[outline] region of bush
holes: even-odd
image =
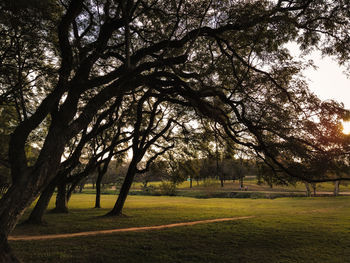
[[[171,182],[162,182],[159,188],[160,190],[161,195],[175,196],[176,194],[176,184],[175,184]]]
[[[142,184],[141,189],[142,193],[146,194],[147,195],[155,195],[157,192],[157,187],[152,185]]]
[[[202,186],[206,188],[216,187],[215,186],[217,185],[217,181],[215,179],[211,178],[205,178],[203,181]]]
[[[161,195],[159,191],[150,192],[146,192],[138,190],[134,191],[130,191],[129,194],[129,195],[144,196],[159,196]]]

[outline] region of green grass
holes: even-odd
[[[304,198],[253,199],[197,199],[181,197],[163,197],[129,196],[124,213],[129,217],[115,218],[99,217],[111,208],[115,200],[115,195],[102,195],[102,209],[92,209],[94,195],[73,195],[70,205],[70,213],[61,215],[53,214],[45,214],[47,226],[36,227],[28,225],[19,225],[14,232],[14,235],[76,232],[81,231],[155,225],[214,218],[254,215],[254,218],[237,221],[207,224],[144,232],[123,233],[92,237],[84,237],[45,241],[16,241],[11,244],[18,256],[25,262],[349,262],[350,256],[350,197]]]
[[[234,183],[232,180],[226,180],[222,188],[219,180],[211,179],[203,180],[198,182],[194,181],[191,189],[189,180],[177,185],[176,195],[179,196],[201,198],[225,198],[229,197],[240,198],[267,198],[290,197],[301,197],[306,195],[306,191],[304,183],[297,183],[296,185],[282,186],[279,185],[271,187],[266,184],[262,184],[258,185],[256,177],[252,176],[248,176],[244,181],[244,186],[248,186],[248,191],[240,191],[239,183],[236,179]],[[157,181],[155,182],[150,182],[147,186],[154,186],[153,190],[149,192],[142,191],[142,183],[138,182],[134,182],[129,195],[161,195],[160,186],[162,182]],[[316,184],[316,194],[319,196],[328,196],[333,194],[334,186],[333,182],[326,182]],[[340,195],[350,195],[350,183],[345,184],[344,181],[340,186]],[[115,195],[118,191],[109,187],[102,188],[102,193]],[[94,194],[96,189],[93,189],[91,184],[85,186],[83,193],[86,194]],[[310,185],[310,190],[314,190],[311,187]],[[232,193],[236,193],[233,197]]]
[[[287,186],[273,186],[272,189],[269,185],[265,184],[257,185],[257,179],[253,178],[248,178],[244,180],[244,185],[247,186],[250,191],[271,192],[305,192],[305,185],[302,183],[297,183],[294,187],[293,185]],[[202,190],[208,188],[215,188],[222,191],[239,191],[239,184],[237,179],[234,183],[232,180],[226,180],[224,184],[224,188],[220,187],[220,181],[212,179],[210,180],[205,180],[197,182],[193,181],[193,190]],[[317,192],[333,192],[334,188],[334,184],[331,182],[326,182],[324,183],[317,183]],[[178,185],[178,189],[183,190],[190,190],[190,181],[186,181]],[[350,185],[348,182],[347,185],[341,184],[340,187],[340,191],[346,192],[350,192]],[[140,190],[142,184],[138,182],[134,182],[131,189]],[[160,182],[151,182],[148,184],[157,187],[162,183]]]
[[[220,187],[220,180],[211,179],[197,182],[193,182],[193,186],[191,189],[188,181],[184,182],[177,186],[176,194],[174,195],[180,196],[200,198],[225,198],[229,197],[240,198],[267,198],[272,199],[282,197],[301,197],[306,196],[305,184],[301,183],[297,183],[296,185],[284,186],[275,186],[271,187],[265,184],[257,184],[257,179],[254,177],[245,178],[244,185],[249,190],[245,191],[240,191],[239,183],[237,180],[233,182],[229,180],[224,183],[224,187]],[[135,182],[130,193],[132,195],[161,195],[159,188],[160,182],[152,182],[148,185],[154,186],[153,190],[148,192],[142,191],[141,183]],[[320,183],[316,185],[316,196],[328,196],[333,195],[334,184],[330,182],[326,183]],[[350,184],[344,185],[343,183],[340,187],[340,195],[350,195]],[[92,188],[89,193],[92,193]]]

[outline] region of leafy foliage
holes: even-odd
[[[311,182],[343,179],[350,180],[346,171],[349,165],[348,137],[340,133],[340,122],[350,114],[342,106],[334,102],[321,102],[305,85],[301,71],[309,63],[293,59],[285,45],[295,39],[305,52],[317,49],[338,58],[341,63],[347,63],[349,56],[349,2],[321,0],[295,1],[284,0],[274,1],[180,1],[164,0],[116,1],[112,0],[92,1],[79,0],[47,1],[5,1],[0,4],[0,104],[15,108],[18,121],[10,138],[8,159],[12,177],[11,189],[0,202],[0,236],[7,236],[24,210],[50,182],[65,177],[79,164],[79,157],[90,148],[94,139],[100,136],[106,144],[97,148],[88,162],[89,169],[104,159],[105,152],[114,156],[130,147],[133,154],[121,191],[121,199],[117,206],[122,206],[136,173],[147,172],[152,162],[162,154],[177,146],[177,139],[200,130],[206,132],[208,126],[214,127],[214,138],[207,132],[201,134],[212,138],[203,143],[210,150],[213,141],[218,150],[220,137],[227,141],[246,158],[253,156],[270,169],[278,181],[302,180]],[[189,167],[195,162],[187,163],[181,160],[171,165],[174,178],[185,178],[183,167]],[[39,150],[31,161],[27,148],[35,143]],[[200,143],[190,142],[186,155],[191,156]],[[197,166],[193,166],[188,173],[198,172]],[[69,148],[69,158],[62,160]]]

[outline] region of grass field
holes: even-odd
[[[296,185],[282,186],[276,185],[272,187],[264,183],[259,185],[255,177],[247,177],[244,181],[244,185],[248,187],[249,191],[270,192],[305,192],[305,187],[304,183],[297,182]],[[238,180],[233,181],[231,180],[226,180],[224,183],[224,188],[220,187],[220,180],[210,179],[208,180],[204,180],[197,182],[193,180],[193,190],[204,190],[207,188],[214,188],[218,190],[227,191],[227,190],[234,191],[239,191],[239,184]],[[326,182],[322,183],[317,183],[316,188],[318,192],[333,192],[334,188],[334,184],[331,182]],[[190,190],[190,181],[186,181],[177,186],[179,190]],[[350,191],[350,183],[343,182],[340,186],[340,191],[346,192]],[[133,189],[141,189],[141,183],[134,182]],[[159,186],[162,182],[150,182],[149,185]]]
[[[191,189],[189,181],[183,182],[177,186],[176,195],[180,196],[202,198],[209,198],[218,197],[222,198],[229,197],[233,197],[231,193],[235,193],[234,198],[265,198],[288,197],[299,197],[306,196],[306,191],[304,183],[297,183],[296,185],[282,186],[277,185],[272,187],[266,184],[258,184],[256,177],[247,177],[244,181],[244,186],[247,186],[248,190],[246,191],[240,191],[239,182],[230,180],[225,181],[224,187],[220,187],[220,181],[215,179],[203,180],[198,182],[194,181]],[[147,185],[155,187],[153,192],[146,192],[142,191],[142,184],[139,182],[134,182],[130,192],[131,195],[161,195],[159,188],[160,188],[161,182],[151,182]],[[318,196],[333,195],[334,185],[332,182],[326,182],[316,184],[316,193]],[[340,195],[350,195],[350,184],[343,182],[340,186]],[[85,186],[83,193],[94,194],[95,192],[91,184]],[[102,189],[103,194],[115,194],[118,192],[107,187]],[[309,188],[313,191],[312,187]]]
[[[265,183],[258,185],[255,176],[251,176],[244,179],[244,185],[248,186],[249,189],[253,191],[288,191],[292,192],[296,191],[305,192],[305,185],[299,182],[295,185],[283,186],[276,185],[271,187]],[[221,189],[219,180],[211,179],[206,179],[208,180],[193,181],[193,189],[201,189],[210,187],[214,187],[218,189]],[[231,190],[235,191],[239,190],[239,184],[238,180],[233,181],[231,180],[225,180],[223,190]],[[334,184],[331,182],[326,182],[322,183],[317,183],[317,191],[323,191],[332,192],[334,189]],[[178,185],[178,189],[183,190],[190,189],[190,181],[184,181]],[[343,182],[340,186],[340,191],[350,191],[350,183]],[[133,190],[140,190],[143,183],[135,182],[131,185]],[[156,187],[160,187],[161,182],[151,182],[147,185],[152,185]],[[93,188],[91,184],[85,184],[85,190]]]
[[[129,196],[124,213],[128,217],[114,218],[99,217],[110,209],[114,203],[116,196],[102,195],[102,209],[93,209],[93,194],[73,195],[70,205],[70,214],[45,214],[47,225],[38,227],[27,225],[19,225],[12,235],[35,235],[53,233],[69,233],[82,231],[156,225],[207,219],[250,215],[256,217],[243,220],[182,227],[163,230],[156,230],[141,232],[133,232],[91,237],[83,237],[44,241],[14,241],[10,243],[19,257],[25,262],[350,262],[350,197],[302,198],[252,199],[199,199],[180,197]]]

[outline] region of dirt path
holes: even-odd
[[[126,232],[143,231],[163,229],[176,227],[183,226],[189,226],[193,225],[210,223],[219,222],[239,220],[244,219],[252,218],[255,216],[246,216],[242,217],[226,218],[213,219],[197,221],[178,223],[163,225],[153,226],[141,227],[137,227],[118,229],[105,230],[91,231],[75,233],[59,234],[44,235],[36,236],[9,236],[8,241],[20,241],[39,240],[58,239],[75,237],[88,236],[94,236],[99,235],[110,234],[120,232]]]

